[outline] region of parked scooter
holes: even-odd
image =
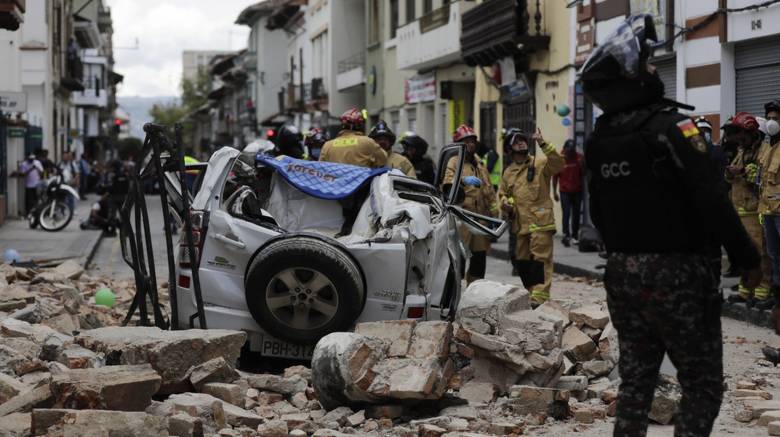
[[[67,201],[67,196],[74,196],[75,199],[79,199],[78,192],[72,187],[64,183],[61,175],[55,175],[48,180],[44,192],[35,207],[29,212],[27,217],[30,228],[34,229],[39,225],[44,230],[50,232],[60,231],[68,225],[72,218],[74,212]]]

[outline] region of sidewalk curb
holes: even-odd
[[[104,237],[104,232],[100,231],[97,236],[97,237],[92,245],[89,252],[86,257],[84,262],[82,265],[86,271],[89,267],[89,266],[94,258],[102,241]]]
[[[578,267],[554,261],[553,264],[555,274],[556,273],[574,277],[583,277],[600,281],[603,280],[603,273],[595,272]],[[490,249],[489,256],[499,259],[509,261],[510,257],[509,256],[508,250],[506,250],[495,248]]]

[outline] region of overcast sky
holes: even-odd
[[[247,6],[258,2],[256,0],[106,0],[111,8],[114,32],[113,42],[115,49],[116,71],[125,76],[119,90],[119,96],[171,96],[180,94],[178,88],[182,71],[181,60],[183,50],[236,50],[246,47],[249,27],[234,25],[237,15]],[[127,49],[135,46],[136,37],[138,41],[138,50]]]

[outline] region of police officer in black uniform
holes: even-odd
[[[619,337],[621,382],[617,402],[614,436],[644,436],[661,362],[666,352],[677,369],[683,393],[675,430],[675,436],[708,436],[721,405],[723,386],[722,343],[720,317],[721,298],[714,284],[714,274],[708,262],[707,249],[713,236],[719,236],[721,244],[746,273],[744,281],[756,287],[760,279],[759,255],[717,179],[705,142],[691,119],[677,112],[677,106],[685,106],[663,98],[664,88],[655,69],[646,62],[652,51],[648,40],[657,41],[653,20],[649,14],[631,17],[591,54],[579,73],[584,93],[603,111],[585,148],[588,169],[592,220],[602,235],[608,254],[605,283],[610,314]]]

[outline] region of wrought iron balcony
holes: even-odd
[[[464,13],[462,18],[461,55],[466,64],[474,66],[479,65],[486,66],[491,65],[502,58],[549,48],[550,36],[541,34],[541,23],[542,17],[540,0],[535,0],[535,8],[533,33],[530,26],[529,5],[529,0],[487,0],[469,11]]]
[[[365,84],[365,52],[362,51],[346,59],[339,61],[337,68],[338,73],[337,78],[337,87],[339,91],[344,91]]]

